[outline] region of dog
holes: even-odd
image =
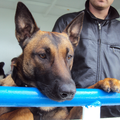
[[[22,49],[22,54],[18,57],[14,66],[13,73],[1,81],[0,84],[2,86],[13,86],[32,87],[36,87],[41,92],[49,98],[56,101],[60,102],[73,99],[76,91],[76,87],[74,82],[71,76],[71,71],[73,63],[74,55],[74,51],[78,44],[80,39],[80,35],[82,28],[84,16],[84,12],[80,13],[66,28],[62,33],[41,31],[38,27],[31,13],[25,5],[20,1],[17,6],[15,17],[15,29],[16,37]],[[82,116],[82,107],[73,107],[69,113],[65,107],[58,108],[60,107],[50,107],[28,108],[7,108],[3,107],[5,108],[0,108],[0,120],[41,120],[39,119],[46,120],[61,120],[81,118]],[[115,92],[120,92],[120,84],[119,80],[110,78],[105,79],[100,81],[94,85],[88,88],[99,88],[103,89],[108,92],[112,90]]]

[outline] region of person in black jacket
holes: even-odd
[[[71,73],[74,81],[75,81],[77,89],[78,88],[86,88],[105,78],[109,77],[110,78],[115,78],[120,80],[120,22],[115,18],[119,18],[119,15],[116,9],[111,6],[114,0],[87,0],[85,6],[85,12],[83,24],[83,28],[80,37],[80,41],[75,51],[75,55],[74,59],[73,68]],[[80,12],[77,12],[66,14],[60,17],[56,22],[53,29],[54,32],[62,32],[66,27],[76,16],[80,14],[81,10]],[[102,106],[101,109],[101,117],[116,117],[120,116],[120,106]]]

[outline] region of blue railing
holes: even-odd
[[[41,94],[37,88],[27,87],[0,87],[0,107],[49,107],[53,106],[57,107],[66,106],[88,106],[92,105],[93,106],[110,105],[120,105],[120,95],[119,93],[115,93],[113,92],[107,93],[99,89],[77,89],[77,91],[73,99],[73,100],[70,101],[58,102],[51,100],[42,94]]]

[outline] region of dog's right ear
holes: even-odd
[[[80,34],[82,30],[83,24],[84,15],[84,11],[82,12],[75,18],[70,22],[63,32],[67,33],[67,35],[68,35],[70,40],[72,44],[74,49],[75,49],[79,42],[80,38]]]
[[[38,28],[34,19],[32,15],[28,9],[22,2],[18,2],[15,16],[15,24],[16,34],[16,38],[17,38],[20,45],[24,50],[25,45],[26,46],[30,39],[29,38],[40,28]]]

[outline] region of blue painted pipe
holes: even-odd
[[[1,86],[0,89],[0,107],[49,107],[56,106],[54,107],[69,106],[87,106],[91,105],[93,106],[110,105],[120,105],[120,95],[119,93],[115,93],[113,92],[107,93],[99,89],[77,89],[77,91],[73,99],[73,100],[70,101],[58,102],[51,100],[45,96],[41,93],[40,92],[37,88],[27,87],[5,87]]]

